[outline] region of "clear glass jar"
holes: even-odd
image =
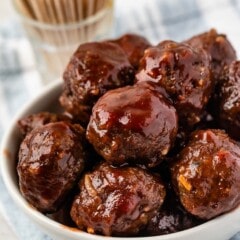
[[[99,10],[94,14],[75,22],[68,22],[64,23],[64,20],[58,23],[45,22],[32,18],[17,4],[17,0],[14,0],[14,4],[34,51],[36,62],[36,66],[42,78],[42,82],[45,84],[62,76],[62,74],[70,58],[73,53],[81,43],[107,38],[111,32],[113,19],[113,0],[105,0],[104,7]],[[86,0],[85,4],[89,2]]]

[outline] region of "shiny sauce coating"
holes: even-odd
[[[128,236],[135,235],[146,226],[149,220],[157,211],[161,206],[165,197],[166,192],[163,184],[159,178],[140,168],[136,167],[114,167],[106,163],[102,163],[91,172],[85,174],[79,183],[80,193],[76,197],[72,205],[71,214],[72,218],[79,228],[87,231],[90,233],[99,233],[108,236]]]
[[[209,130],[199,130],[193,133],[192,138],[186,147],[182,151],[179,156],[177,161],[172,165],[172,179],[176,190],[180,198],[182,204],[188,212],[202,219],[206,219],[207,220],[224,213],[227,212],[237,206],[240,202],[240,147],[238,143],[231,139],[229,137],[223,130]]]
[[[235,61],[230,64],[230,66],[226,68],[220,83],[220,96],[219,98],[220,102],[219,109],[219,113],[220,125],[233,137],[239,140],[240,138],[240,61]]]
[[[84,130],[78,125],[74,125],[64,122],[58,122],[56,123],[50,123],[41,127],[36,128],[27,134],[20,146],[19,153],[19,160],[17,168],[19,180],[20,189],[23,195],[28,201],[32,205],[42,212],[53,212],[57,210],[64,200],[74,185],[75,181],[79,179],[80,175],[84,168],[84,162],[86,158],[86,153],[84,147]]]
[[[178,127],[178,119],[175,108],[171,104],[165,97],[158,92],[150,85],[144,83],[133,86],[129,86],[110,91],[103,96],[95,105],[93,111],[87,130],[87,138],[93,145],[98,153],[110,163],[119,165],[128,162],[142,163],[148,166],[153,166],[157,164],[161,161],[162,157],[166,155],[172,146],[175,139]]]
[[[100,96],[101,96],[108,90],[127,85],[132,84],[133,82],[135,72],[123,50],[116,44],[108,42],[93,42],[82,44],[73,55],[67,67],[64,72],[63,79],[64,77],[64,90],[60,100],[61,103],[64,108],[73,115],[79,118],[84,123],[88,122],[92,107]]]
[[[137,82],[142,82],[147,81],[152,82],[161,87],[164,88],[169,95],[170,99],[173,100],[175,106],[178,112],[180,121],[189,125],[193,125],[200,121],[202,113],[210,97],[213,85],[211,81],[210,60],[209,55],[201,49],[193,49],[188,44],[178,43],[171,41],[163,41],[158,46],[147,49],[140,63],[139,71],[136,75]]]

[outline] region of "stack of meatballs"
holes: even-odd
[[[21,193],[30,204],[38,210],[67,225],[76,227],[87,232],[109,236],[148,236],[172,233],[193,227],[217,216],[232,210],[240,204],[240,146],[238,141],[240,137],[240,61],[236,61],[236,53],[226,36],[213,30],[193,37],[183,42],[163,41],[154,47],[143,37],[133,34],[126,34],[119,39],[81,44],[72,57],[64,72],[63,91],[59,100],[63,109],[62,113],[39,112],[19,120],[19,125],[23,138],[19,150],[17,169]]]

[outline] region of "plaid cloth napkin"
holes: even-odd
[[[115,25],[112,37],[116,37],[127,32],[134,32],[145,36],[154,44],[166,39],[172,39],[178,41],[184,40],[195,34],[206,31],[213,27],[222,33],[226,33],[239,55],[240,51],[240,1],[236,0],[183,0],[179,1],[173,0],[130,0],[126,1],[116,0],[115,9]],[[35,68],[33,55],[29,43],[25,37],[24,33],[18,23],[13,20],[4,25],[0,25],[0,141],[8,126],[9,122],[18,109],[36,95],[42,86],[40,78]],[[16,234],[19,240],[50,240],[51,238],[38,229],[15,205],[6,190],[0,177],[0,212],[2,212],[10,226]],[[231,239],[240,240],[240,233]]]

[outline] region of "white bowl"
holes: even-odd
[[[67,227],[47,217],[31,207],[21,195],[19,191],[16,170],[16,164],[18,148],[20,140],[20,135],[17,126],[17,120],[29,114],[41,111],[58,111],[59,107],[58,100],[62,87],[62,82],[58,81],[48,86],[33,100],[23,107],[21,111],[17,114],[8,130],[7,130],[2,142],[1,149],[1,165],[0,165],[4,182],[11,196],[17,205],[45,232],[55,239],[70,240],[129,240],[131,239],[138,240],[200,240],[204,239],[211,240],[227,240],[240,230],[240,209],[239,207],[228,213],[218,217],[201,225],[197,226],[193,228],[176,233],[166,235],[150,237],[123,238],[115,237],[105,237],[97,235],[92,235],[74,228]]]

